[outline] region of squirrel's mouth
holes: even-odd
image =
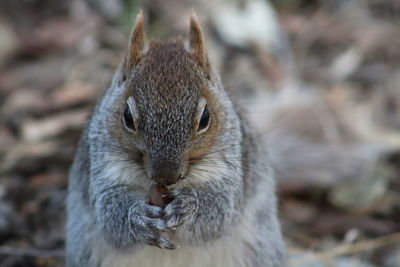
[[[168,187],[174,185],[179,182],[179,181],[184,179],[184,177],[183,176],[179,176],[177,179],[171,178],[172,179],[165,178],[161,178],[156,181],[157,184],[161,186],[165,186]]]

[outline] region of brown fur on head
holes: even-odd
[[[128,104],[122,105],[120,116],[124,118],[125,127],[124,132],[120,134],[127,145],[136,148],[142,156],[140,160],[144,165],[147,174],[158,183],[174,183],[179,179],[184,177],[190,167],[190,162],[203,156],[209,151],[218,135],[220,121],[222,117],[218,104],[211,89],[210,67],[205,48],[203,33],[194,15],[191,16],[189,46],[185,46],[184,41],[179,38],[173,41],[163,42],[155,40],[145,43],[143,14],[139,13],[130,41],[129,50],[125,59],[123,71],[126,78],[125,86],[126,90],[124,101]],[[206,116],[205,105],[210,115],[208,121]],[[132,124],[127,126],[127,119],[132,118]]]
[[[124,62],[124,69],[125,75],[136,66],[145,52],[146,48],[146,37],[144,27],[144,18],[143,13],[144,12],[140,11],[136,19],[135,24],[133,28],[131,33],[129,46],[127,55]],[[190,17],[189,47],[189,52],[196,61],[203,71],[206,77],[209,79],[211,74],[211,69],[205,46],[204,35],[195,13],[192,13]]]

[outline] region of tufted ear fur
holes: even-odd
[[[140,11],[136,18],[136,21],[131,33],[127,56],[126,56],[124,64],[124,73],[127,74],[139,61],[143,53],[145,45],[144,19],[143,12],[144,11]]]
[[[210,74],[210,66],[206,51],[205,46],[204,36],[196,15],[193,12],[190,17],[190,26],[189,47],[190,51],[198,63],[203,69],[208,78],[209,78]]]

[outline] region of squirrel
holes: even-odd
[[[116,71],[109,88],[100,99],[82,135],[70,173],[67,200],[66,267],[125,267],[129,266],[146,267],[273,267],[285,265],[286,252],[277,215],[275,185],[273,173],[263,152],[237,105],[229,97],[208,58],[203,33],[195,14],[191,14],[189,38],[177,38],[169,41],[145,40],[143,12],[139,12],[131,34],[128,50],[123,61]],[[149,191],[154,183],[168,189],[161,197],[170,199],[164,206],[156,205],[149,200]]]

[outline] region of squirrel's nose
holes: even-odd
[[[154,168],[152,169],[151,178],[159,184],[162,185],[169,185],[173,184],[177,182],[180,176],[179,169],[179,167],[175,166],[162,166],[160,167]]]

